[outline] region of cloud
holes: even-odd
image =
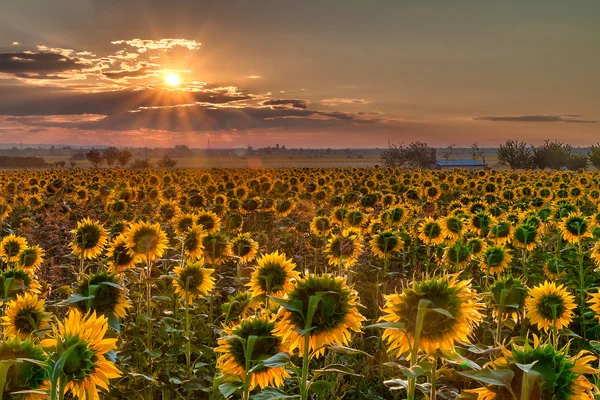
[[[141,68],[133,70],[111,71],[106,71],[102,73],[105,76],[110,79],[138,78],[141,77],[151,76],[155,73],[152,69],[146,68]]]
[[[545,123],[554,122],[577,123],[587,124],[599,122],[595,120],[587,120],[576,118],[582,115],[570,114],[565,114],[563,115],[535,115],[513,116],[488,116],[474,117],[473,120],[480,121],[505,122],[547,122]]]
[[[77,58],[71,58],[61,54],[56,53],[34,52],[14,52],[12,53],[0,53],[0,73],[6,73],[18,76],[32,78],[47,78],[52,75],[59,73],[69,71],[82,70],[90,65]]]
[[[276,99],[272,100],[268,100],[261,103],[262,105],[267,106],[272,106],[286,108],[288,107],[302,109],[307,109],[308,107],[306,101],[302,100],[294,99]]]
[[[320,103],[325,106],[337,106],[341,104],[356,105],[362,105],[372,103],[373,101],[372,99],[362,98],[358,99],[354,98],[331,98],[327,99],[323,99]]]
[[[186,48],[189,50],[198,50],[202,44],[194,40],[169,38],[157,40],[145,40],[136,38],[131,40],[120,40],[110,42],[113,44],[125,44],[130,46],[136,48],[138,52],[143,53],[147,52],[149,50],[158,50],[165,51],[170,50],[176,47],[181,47]]]

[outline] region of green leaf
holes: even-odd
[[[453,354],[445,355],[443,358],[447,361],[453,364],[455,364],[464,367],[468,367],[475,370],[481,370],[481,368],[478,364],[471,360],[457,353],[451,353]]]
[[[330,364],[323,368],[314,370],[313,372],[315,376],[320,374],[331,373],[337,373],[349,375],[354,376],[363,376],[359,374],[358,374],[352,370],[352,369],[347,366],[340,364]]]
[[[143,374],[130,372],[129,375],[135,378],[136,377],[140,377],[148,381],[153,382],[156,380],[153,377]]]
[[[500,370],[494,370],[488,367],[477,371],[458,372],[463,376],[474,379],[480,382],[492,385],[504,387],[510,389],[512,380],[514,377],[514,372],[510,370],[506,369]]]
[[[319,303],[322,297],[321,295],[312,295],[311,297],[310,295],[308,309],[305,321],[305,329],[312,327],[312,319],[317,309]]]
[[[261,363],[264,367],[271,368],[275,368],[284,366],[289,363],[290,359],[291,358],[289,353],[285,352],[281,352],[265,360],[262,360]]]
[[[421,365],[417,364],[418,365],[415,365],[411,368],[400,365],[397,365],[397,366],[404,376],[405,376],[410,379],[416,379],[417,377],[425,375],[427,371]]]
[[[298,399],[301,397],[297,395],[288,395],[284,392],[278,389],[270,387],[267,387],[255,395],[250,399],[255,400],[269,400],[292,399]]]
[[[219,386],[219,392],[226,398],[228,398],[233,395],[236,391],[240,389],[242,385],[241,383],[233,382],[227,382],[220,385]]]
[[[92,299],[96,298],[95,297],[94,295],[88,296],[84,296],[79,293],[75,293],[73,294],[65,301],[69,304],[73,304],[78,302],[87,300]]]
[[[114,287],[122,290],[123,288],[119,285],[115,283],[107,281],[102,281],[104,282],[100,282],[99,285],[104,285]]]
[[[436,312],[445,316],[451,319],[454,319],[454,317],[450,312],[445,309],[441,308],[432,308],[430,309],[426,309],[430,312]]]
[[[303,314],[302,309],[302,302],[299,300],[288,300],[271,296],[268,296],[269,298],[277,303],[289,311],[296,312],[300,314]]]
[[[331,382],[323,380],[318,380],[320,381],[315,381],[310,384],[309,389],[311,391],[315,393],[319,396],[323,396],[324,395],[333,388],[333,384]]]
[[[349,355],[361,355],[372,358],[374,356],[372,355],[360,350],[344,346],[341,346],[337,344],[333,344],[335,345],[327,346],[328,350],[329,349],[336,352]]]
[[[531,372],[531,371],[533,367],[538,361],[537,360],[532,363],[528,364],[525,364],[515,363],[521,370],[527,373]]]
[[[400,322],[385,322],[381,323],[378,323],[366,326],[365,329],[376,328],[378,328],[396,330],[404,331],[406,327],[404,323]]]

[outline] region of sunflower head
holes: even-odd
[[[141,221],[136,223],[131,223],[124,235],[131,256],[139,256],[142,260],[151,261],[161,257],[164,253],[168,246],[168,239],[166,234],[161,228],[159,223],[153,224]]]
[[[240,233],[234,238],[232,240],[230,244],[230,251],[233,256],[237,257],[239,262],[245,264],[253,260],[256,256],[258,252],[258,243],[250,237],[250,233]]]
[[[252,274],[250,282],[247,284],[255,297],[266,295],[280,297],[286,292],[292,288],[299,275],[295,270],[296,264],[290,259],[286,258],[285,254],[281,254],[278,252],[263,255],[257,261],[256,268]]]
[[[39,266],[43,263],[44,259],[45,252],[40,246],[34,245],[36,246],[30,246],[25,248],[19,253],[17,263],[17,267],[25,269],[37,270]]]
[[[533,250],[535,248],[538,236],[538,232],[537,228],[531,225],[527,224],[520,224],[514,229],[513,238],[513,244],[519,247],[524,248],[529,251]]]
[[[22,295],[26,293],[38,294],[40,293],[41,285],[36,279],[32,270],[18,269],[10,269],[0,273],[0,286],[1,298],[5,298],[16,299],[17,295]]]
[[[509,265],[512,260],[511,256],[508,252],[503,246],[496,245],[486,248],[481,257],[482,263],[482,268],[489,270],[489,273],[496,275],[502,273],[509,268]]]
[[[560,225],[560,228],[562,236],[565,240],[572,244],[578,243],[582,238],[587,238],[592,237],[592,228],[589,220],[585,217],[579,213],[571,213],[563,219]]]
[[[2,239],[0,243],[0,256],[8,263],[13,263],[18,261],[19,255],[22,251],[28,247],[27,241],[25,238],[11,234]]]
[[[497,313],[501,312],[505,314],[513,316],[513,319],[517,320],[520,312],[524,306],[527,293],[527,289],[523,284],[521,280],[510,275],[506,275],[496,280],[490,288],[490,292],[492,293],[492,299],[493,305]]]
[[[284,383],[284,379],[290,376],[284,367],[271,367],[260,366],[260,362],[287,350],[282,339],[274,334],[275,328],[275,322],[266,315],[250,317],[242,320],[236,326],[224,328],[224,335],[218,341],[218,346],[214,351],[221,354],[217,360],[217,367],[223,374],[243,379],[246,373],[246,368],[250,369],[255,368],[251,373],[250,384],[250,390],[258,386],[262,389],[268,386],[281,387]],[[256,338],[253,342],[248,339],[252,337]]]
[[[332,225],[331,221],[328,217],[324,216],[316,216],[311,222],[310,227],[311,231],[314,235],[321,236],[328,236],[332,229]]]
[[[122,374],[106,357],[107,353],[114,351],[116,347],[117,338],[105,338],[108,327],[107,317],[103,316],[98,316],[94,313],[83,315],[78,309],[71,309],[63,322],[59,321],[53,327],[53,332],[50,338],[41,341],[41,345],[53,355],[51,363],[55,363],[63,356],[62,372],[67,378],[66,390],[70,391],[75,396],[82,399],[91,398],[98,398],[98,387],[107,388],[110,379],[117,378]]]
[[[458,241],[446,248],[443,257],[443,261],[447,264],[459,268],[465,267],[472,259],[471,248],[465,243],[461,241]]]
[[[289,291],[284,297],[285,301],[277,314],[277,324],[276,335],[282,337],[283,341],[290,344],[290,351],[298,348],[301,356],[304,351],[304,334],[310,335],[309,350],[313,355],[318,357],[324,354],[325,346],[336,344],[343,345],[348,345],[351,331],[360,332],[361,324],[365,319],[358,310],[359,303],[357,292],[346,284],[346,279],[325,274],[323,275],[310,275],[298,281],[294,288]]]
[[[216,232],[210,232],[202,238],[202,243],[204,247],[204,255],[205,259],[215,265],[218,265],[226,261],[230,254],[230,247],[228,239],[224,232],[220,231]]]
[[[93,221],[89,218],[85,218],[77,223],[77,228],[71,231],[73,234],[73,238],[70,245],[74,254],[79,257],[86,259],[91,259],[95,258],[101,254],[108,239],[108,234],[102,225],[97,221]]]
[[[207,235],[207,231],[204,230],[202,225],[196,225],[195,223],[188,227],[186,231],[182,236],[182,245],[184,252],[189,259],[194,259],[201,258],[203,255],[204,247],[203,242],[203,238]]]
[[[109,246],[107,254],[109,271],[113,273],[121,273],[135,265],[140,259],[138,255],[130,253],[126,239],[122,234],[115,238]]]
[[[32,360],[41,363],[46,363],[46,358],[41,347],[35,345],[31,339],[22,340],[18,336],[14,336],[10,339],[4,340],[0,345],[0,362],[7,366],[7,374],[4,387],[0,389],[3,390],[3,397],[11,399],[35,399],[36,397],[25,394],[15,394],[15,392],[35,390],[43,390],[46,379],[46,372],[44,366],[27,360]]]
[[[118,318],[124,318],[126,315],[126,309],[131,306],[125,290],[122,285],[122,279],[118,276],[114,274],[106,272],[100,272],[84,277],[78,285],[78,292],[81,296],[89,298],[86,300],[74,303],[80,311],[84,313],[89,311],[93,311],[98,315],[104,315],[108,317],[114,316]]]
[[[565,287],[561,285],[557,285],[553,282],[546,281],[530,290],[528,298],[526,300],[526,314],[532,323],[537,325],[538,328],[547,332],[550,328],[554,327],[558,330],[568,327],[573,317],[573,311],[576,307],[574,296],[569,293]]]
[[[45,303],[43,299],[39,299],[37,295],[30,293],[26,293],[23,295],[17,295],[16,299],[9,301],[6,306],[5,314],[2,318],[2,323],[5,327],[5,334],[8,338],[17,336],[23,340],[35,333],[39,332],[43,333],[43,330],[49,326],[51,315],[45,312],[44,307]]]
[[[225,322],[229,322],[238,320],[244,318],[249,315],[249,313],[255,310],[260,306],[260,302],[253,297],[251,291],[244,291],[228,297],[228,301],[222,305],[222,311],[225,317]]]
[[[176,267],[173,271],[174,275],[173,284],[175,288],[175,293],[179,294],[185,297],[190,301],[200,296],[206,296],[214,289],[215,280],[212,274],[214,273],[214,269],[204,268],[204,260],[201,259],[196,261],[189,261],[183,266]]]
[[[388,342],[388,350],[396,355],[401,356],[408,353],[413,339],[419,311],[424,314],[423,322],[419,344],[419,349],[433,356],[438,350],[444,353],[449,353],[454,351],[455,342],[468,343],[474,328],[484,318],[480,311],[483,305],[478,302],[479,298],[475,292],[471,290],[470,281],[458,281],[457,275],[449,275],[437,278],[433,277],[420,282],[414,282],[400,293],[387,296],[383,312],[382,320],[388,322],[401,322],[404,326],[403,330],[384,329],[383,339]],[[443,314],[435,310],[444,310]]]
[[[442,225],[437,221],[430,217],[426,217],[421,224],[418,229],[418,236],[421,241],[428,245],[437,245],[443,243],[445,239],[442,228]]]
[[[380,258],[384,258],[388,257],[392,254],[400,251],[403,245],[403,243],[400,237],[396,232],[388,231],[384,231],[373,235],[373,236],[370,242],[370,246],[371,250],[376,256]]]
[[[200,226],[205,230],[210,232],[214,232],[219,231],[221,223],[221,219],[214,213],[209,211],[203,211],[196,216],[195,223]]]
[[[336,266],[336,265],[348,268],[355,264],[360,256],[363,252],[362,236],[354,230],[350,229],[345,229],[341,234],[332,236],[328,241],[325,252],[329,265]]]

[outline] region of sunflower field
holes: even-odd
[[[0,176],[0,287],[1,293],[0,399],[257,399],[500,399],[599,399],[600,307],[600,174],[592,172],[427,171],[374,168],[299,168],[295,169],[203,169],[147,170],[76,169],[3,172]]]

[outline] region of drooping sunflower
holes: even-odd
[[[9,301],[6,306],[5,314],[2,318],[2,325],[6,327],[4,332],[7,337],[11,337],[18,336],[22,341],[34,333],[42,331],[49,326],[50,322],[51,314],[44,312],[45,303],[43,299],[39,299],[37,295],[30,293],[26,293],[23,295],[17,295],[16,299]]]
[[[93,259],[101,254],[108,239],[108,235],[102,224],[97,221],[93,221],[89,218],[85,218],[77,223],[77,228],[71,231],[74,235],[74,236],[70,244],[71,249],[75,255],[84,259]]]
[[[140,259],[138,255],[134,254],[130,254],[126,239],[125,239],[124,235],[120,234],[110,243],[107,254],[108,260],[108,268],[111,273],[121,273],[135,265]]]
[[[47,375],[43,365],[47,360],[42,349],[38,346],[30,339],[21,340],[18,336],[12,335],[12,337],[5,340],[0,343],[0,362],[6,366],[6,377],[4,387],[0,388],[3,398],[11,399],[34,400],[43,400],[49,397],[31,391],[38,391],[42,392],[47,389],[46,384]],[[18,359],[22,360],[19,362],[12,362]],[[19,394],[17,392],[27,392]]]
[[[101,271],[91,275],[87,275],[79,282],[77,292],[84,297],[91,297],[86,300],[76,302],[75,305],[83,313],[93,311],[98,315],[103,315],[107,317],[114,316],[118,318],[123,318],[127,315],[127,310],[131,305],[123,285],[123,280],[118,276],[114,274]]]
[[[195,223],[188,227],[186,232],[182,236],[182,244],[183,250],[186,256],[190,259],[194,260],[202,257],[204,251],[203,238],[207,235],[207,231],[204,230],[202,225],[196,225]]]
[[[202,238],[202,243],[204,247],[204,256],[207,261],[214,265],[218,265],[226,261],[229,256],[231,255],[229,242],[227,236],[221,231],[217,232],[211,232]]]
[[[11,234],[2,239],[0,243],[0,257],[7,263],[13,263],[18,261],[19,255],[22,251],[28,247],[28,244],[26,239],[22,237]]]
[[[497,245],[493,245],[495,246],[488,247],[483,253],[481,257],[483,271],[488,270],[490,274],[497,275],[502,273],[509,268],[509,265],[512,260],[512,258],[505,247]]]
[[[152,261],[161,257],[164,253],[168,246],[168,239],[166,234],[162,229],[159,223],[153,224],[141,221],[136,223],[130,223],[124,235],[130,255],[137,256],[144,261]]]
[[[109,380],[120,377],[121,373],[110,360],[105,357],[108,352],[116,350],[117,338],[105,338],[108,328],[108,322],[106,316],[98,316],[94,313],[83,315],[78,309],[71,309],[63,322],[59,321],[52,328],[52,337],[42,340],[41,344],[52,356],[52,362],[55,363],[68,349],[73,348],[63,365],[62,372],[67,377],[67,384],[64,392],[69,392],[81,400],[99,400],[99,387],[108,390]]]
[[[534,343],[532,347],[528,340],[523,347],[513,344],[511,350],[502,347],[503,356],[488,364],[493,370],[510,372],[513,377],[510,382],[510,389],[505,385],[493,385],[486,381],[487,385],[481,388],[464,391],[476,395],[478,400],[500,400],[513,398],[513,393],[521,393],[522,383],[525,379],[523,365],[530,366],[531,374],[535,373],[538,378],[531,382],[530,392],[533,398],[546,399],[577,400],[594,400],[600,392],[596,386],[587,379],[585,375],[595,375],[599,372],[589,364],[596,361],[597,357],[582,349],[575,357],[569,357],[566,349],[556,349],[551,343],[542,343],[534,334]]]
[[[341,234],[332,236],[328,241],[325,250],[325,254],[329,265],[349,268],[356,263],[363,252],[362,236],[354,230],[348,229],[344,229]]]
[[[266,254],[258,258],[256,267],[251,276],[250,282],[247,285],[252,292],[253,297],[265,295],[280,297],[286,292],[290,290],[299,276],[299,272],[295,271],[296,264],[290,259],[286,258],[285,254],[281,254],[277,252]]]
[[[418,238],[426,244],[429,245],[438,245],[443,243],[445,239],[442,228],[441,224],[437,221],[430,217],[426,217],[422,222],[418,228]]]
[[[388,231],[384,231],[372,236],[370,243],[370,247],[372,252],[378,257],[383,259],[388,257],[392,254],[400,251],[403,245],[403,243],[400,237],[396,232]]]
[[[324,216],[318,216],[314,217],[310,224],[311,231],[314,235],[321,236],[328,236],[332,229],[332,225],[331,221],[328,217]]]
[[[558,330],[568,327],[573,317],[573,311],[576,307],[574,296],[570,294],[563,285],[556,285],[556,283],[547,281],[531,289],[526,302],[526,315],[532,323],[537,325],[538,329],[543,330],[546,332],[553,326]]]
[[[277,321],[275,334],[290,346],[289,351],[293,352],[297,347],[302,357],[304,350],[304,336],[298,332],[307,328],[311,330],[305,334],[310,335],[309,350],[314,356],[319,357],[325,353],[325,346],[337,344],[347,346],[351,337],[351,331],[360,332],[362,323],[365,319],[358,310],[359,302],[357,291],[347,285],[346,278],[325,274],[323,275],[309,275],[299,280],[293,289],[288,292],[284,297],[288,301],[302,305],[302,313],[281,307],[276,316]],[[306,327],[304,317],[308,313],[311,296],[321,295],[313,315],[311,326]]]
[[[562,220],[559,227],[563,238],[565,240],[572,244],[577,244],[582,238],[589,238],[593,236],[592,233],[591,225],[588,219],[579,213],[571,213]]]
[[[214,269],[204,268],[205,264],[203,258],[195,261],[189,261],[183,266],[179,266],[173,269],[174,277],[173,282],[174,288],[174,292],[191,301],[200,296],[207,296],[214,289],[215,279],[212,275],[214,273]]]
[[[276,322],[264,315],[251,317],[241,320],[239,324],[232,327],[224,327],[223,335],[218,341],[218,346],[214,351],[221,354],[217,360],[217,368],[225,375],[234,376],[240,379],[245,378],[247,361],[252,368],[256,367],[258,363],[282,352],[287,352],[287,347],[282,339],[274,334]],[[267,367],[258,368],[251,372],[249,391],[258,386],[262,389],[268,386],[278,387],[283,386],[284,380],[290,376],[284,366],[271,368]],[[244,344],[251,335],[257,337],[251,356],[247,354],[244,348]]]
[[[0,298],[5,298],[16,299],[17,295],[22,295],[26,293],[40,294],[41,285],[37,280],[32,270],[18,269],[10,269],[0,273]]]
[[[17,262],[17,266],[20,268],[33,270],[33,271],[37,270],[44,260],[45,251],[38,245],[34,245],[25,248],[19,253]]]
[[[419,349],[430,355],[434,355],[438,350],[444,353],[450,353],[454,351],[456,342],[467,343],[474,329],[484,317],[480,312],[484,306],[479,301],[479,297],[471,287],[469,280],[459,281],[458,274],[439,277],[433,277],[420,282],[413,281],[411,285],[398,294],[387,295],[381,320],[388,322],[402,322],[405,326],[404,330],[385,329],[382,337],[388,344],[388,351],[399,357],[408,353],[413,342],[419,307],[421,300],[427,301],[431,309],[440,308],[451,314],[452,318],[442,313],[434,311],[426,311],[423,322],[419,344]]]
[[[225,317],[225,322],[229,322],[245,318],[252,312],[260,307],[260,301],[253,297],[251,291],[244,291],[233,295],[230,295],[227,302],[223,303],[222,308],[222,312]]]
[[[234,237],[230,243],[230,253],[234,256],[238,258],[238,262],[245,264],[255,259],[256,255],[257,255],[259,246],[257,242],[251,238],[250,233],[241,233]]]

